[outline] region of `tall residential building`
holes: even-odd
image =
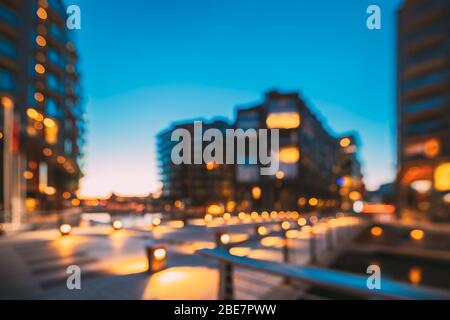
[[[362,183],[362,177],[358,175],[358,181],[352,180],[356,175],[342,171],[340,165],[342,151],[338,139],[332,136],[323,126],[321,122],[300,97],[298,93],[282,93],[273,91],[266,94],[265,99],[261,104],[248,108],[239,108],[237,112],[236,129],[280,129],[280,147],[278,157],[280,164],[279,172],[273,176],[261,176],[258,165],[247,164],[236,166],[235,197],[237,209],[245,211],[255,208],[266,210],[331,210],[339,207],[341,202],[339,181],[345,178],[349,185]],[[360,170],[356,155],[356,146],[351,139],[352,148],[352,158],[356,163],[356,171]],[[348,157],[351,153],[343,153]],[[349,142],[345,149],[351,146]]]
[[[446,0],[406,0],[398,14],[398,105],[397,109],[398,123],[398,174],[397,185],[398,211],[401,216],[419,220],[450,221],[450,2]]]
[[[0,223],[18,225],[33,213],[42,213],[55,212],[79,203],[75,198],[81,172],[84,126],[84,112],[81,104],[79,78],[77,67],[78,56],[69,31],[66,28],[66,9],[61,0],[0,0],[0,153]]]
[[[234,195],[232,186],[234,174],[234,170],[232,165],[209,163],[194,164],[194,156],[196,152],[194,145],[201,137],[195,135],[195,121],[186,121],[188,122],[178,123],[160,133],[157,138],[158,158],[161,182],[163,186],[162,193],[160,200],[165,206],[165,211],[174,213],[203,214],[208,211],[214,214],[220,214],[229,209]],[[172,150],[179,143],[171,141],[172,133],[178,129],[182,129],[189,133],[191,137],[191,145],[189,157],[192,164],[185,164],[177,165],[172,162]],[[227,129],[233,128],[228,122],[220,120],[216,120],[211,122],[206,122],[202,121],[202,132],[211,129],[218,129],[224,136]],[[205,142],[201,142],[202,147],[204,148],[209,144]],[[226,149],[224,143],[223,150]],[[203,151],[197,151],[198,154]]]

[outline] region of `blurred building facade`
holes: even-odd
[[[245,130],[252,129],[280,129],[280,147],[278,157],[280,164],[279,172],[274,176],[261,176],[259,165],[237,165],[235,179],[235,200],[238,210],[243,211],[256,209],[269,210],[299,210],[303,211],[320,210],[333,210],[339,208],[342,203],[340,193],[345,187],[348,191],[346,195],[362,187],[362,179],[359,162],[356,155],[357,147],[353,138],[345,148],[339,145],[340,139],[334,137],[323,127],[322,123],[300,97],[298,93],[282,93],[274,91],[266,93],[264,102],[249,108],[241,108],[237,110],[236,128]],[[344,178],[347,184],[339,186],[338,182]],[[351,209],[353,204],[348,204],[348,208],[343,209]],[[349,187],[354,185],[354,190]]]
[[[159,201],[165,202],[165,211],[172,211],[219,214],[230,212],[273,210],[296,211],[328,210],[332,211],[337,209],[352,210],[354,202],[362,200],[364,187],[358,155],[358,146],[356,137],[352,135],[338,138],[330,134],[297,93],[281,93],[274,91],[267,93],[263,102],[254,106],[238,108],[234,126],[222,121],[209,122],[203,125],[205,130],[212,128],[219,129],[224,135],[227,129],[242,130],[247,134],[253,129],[256,139],[260,139],[257,133],[259,129],[279,129],[279,171],[274,175],[261,175],[260,169],[267,166],[256,163],[250,159],[248,139],[246,143],[246,152],[245,159],[237,159],[236,145],[234,143],[235,165],[222,165],[211,163],[199,165],[188,164],[176,165],[172,163],[171,155],[173,148],[180,142],[171,142],[171,135],[175,129],[185,129],[194,137],[194,122],[188,122],[174,125],[158,135],[158,158],[163,189]],[[195,150],[192,144],[191,153]]]
[[[420,220],[450,221],[450,55],[450,2],[445,0],[426,1],[422,0],[410,0],[405,2],[398,14],[398,105],[397,109],[398,127],[398,174],[397,185],[398,213],[404,217]]]
[[[77,69],[78,56],[69,32],[66,28],[66,9],[61,0],[0,0],[0,96],[1,100],[0,119],[1,181],[0,188],[1,223],[19,225],[22,219],[32,212],[54,212],[79,203],[75,196],[81,174],[84,139],[84,113],[81,102],[79,76]]]
[[[191,152],[190,156],[193,163],[195,148],[195,139],[201,139],[201,137],[194,138],[194,129],[195,131],[194,120],[182,123],[176,124],[170,128],[160,133],[157,138],[158,159],[161,181],[163,186],[162,192],[158,197],[158,202],[163,203],[164,211],[173,213],[204,214],[208,207],[212,214],[221,214],[232,204],[233,192],[232,186],[234,174],[233,166],[224,164],[210,163],[196,164],[187,164],[175,165],[172,161],[172,150],[179,142],[171,141],[172,133],[178,129],[187,130],[191,136]],[[209,122],[202,121],[203,132],[209,129],[217,129],[225,136],[226,130],[233,127],[227,122],[220,120]],[[204,149],[208,143],[202,142]],[[226,149],[224,144],[223,150]]]

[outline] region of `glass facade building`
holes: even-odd
[[[195,139],[200,139],[194,135],[194,122],[176,124],[158,135],[158,158],[161,180],[163,186],[161,200],[165,205],[165,211],[219,214],[258,211],[332,211],[337,209],[352,210],[354,201],[362,200],[364,188],[358,154],[358,146],[356,137],[351,135],[340,138],[332,136],[323,126],[321,122],[306,105],[297,93],[281,93],[274,91],[267,93],[263,103],[248,107],[238,107],[235,122],[231,125],[224,121],[216,121],[203,124],[203,131],[213,128],[225,134],[228,129],[233,129],[234,143],[224,146],[224,160],[233,148],[233,164],[204,163],[200,164],[174,164],[172,157],[173,148],[181,142],[170,140],[175,129],[185,129],[191,136],[190,160],[193,160]],[[255,153],[259,153],[262,145],[259,129],[279,129],[279,152],[275,155],[278,159],[279,169],[272,175],[261,175],[261,169],[270,166],[263,163],[257,154],[258,159],[254,159]],[[271,148],[271,133],[267,137],[267,157],[274,152]],[[258,146],[257,152],[251,153],[250,139],[253,139],[253,147]],[[245,153],[238,152],[241,145],[245,145]],[[245,135],[237,139],[238,131]],[[210,143],[202,142],[204,148]]]
[[[398,106],[397,110],[398,126],[398,172],[397,186],[399,214],[404,217],[419,220],[449,221],[450,215],[450,70],[450,2],[443,0],[407,0],[398,13]]]
[[[337,185],[344,178],[358,190],[363,188],[360,166],[357,156],[357,146],[352,139],[351,144],[341,147],[339,139],[331,135],[297,93],[282,93],[274,91],[267,93],[263,103],[249,108],[239,108],[237,112],[236,129],[279,129],[280,141],[278,159],[280,164],[278,174],[271,176],[260,175],[260,166],[249,164],[236,166],[235,187],[235,200],[238,210],[243,211],[256,209],[267,210],[299,210],[303,211],[322,210],[330,210],[340,208],[343,203],[340,193],[347,195],[353,190],[344,185]],[[350,163],[346,162],[350,155],[352,160]],[[348,205],[345,209],[351,209],[353,205]],[[352,146],[352,152],[346,151]]]
[[[77,70],[78,56],[69,31],[66,27],[66,8],[61,0],[0,0],[0,95],[1,99],[0,118],[1,181],[0,204],[1,208],[0,223],[19,225],[33,214],[55,212],[72,206],[72,202],[76,197],[82,166],[84,140],[84,111],[82,107],[80,87],[80,76]]]

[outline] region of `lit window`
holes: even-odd
[[[296,112],[287,112],[285,113],[273,113],[268,115],[266,122],[268,128],[271,129],[294,129],[299,127],[301,123],[300,115]]]
[[[296,147],[288,147],[286,148],[281,148],[280,152],[279,153],[279,158],[280,162],[288,164],[292,164],[297,163],[300,159],[300,152],[298,148]]]
[[[435,180],[435,189],[438,191],[446,191],[450,190],[450,163],[444,163],[436,168],[434,176]]]

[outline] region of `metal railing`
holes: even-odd
[[[215,249],[203,249],[198,252],[202,255],[219,261],[220,282],[218,298],[222,300],[245,299],[320,299],[325,297],[321,295],[325,292],[332,293],[330,298],[339,297],[354,299],[384,299],[407,300],[437,300],[450,299],[450,292],[433,288],[413,286],[395,281],[384,279],[380,290],[370,290],[367,285],[367,277],[343,272],[308,266],[296,266],[278,262],[257,260],[246,257],[242,257],[231,255],[225,247],[219,247]],[[289,283],[285,283],[285,279],[290,279]]]

